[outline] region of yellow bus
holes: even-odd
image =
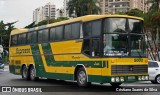
[[[77,81],[78,86],[86,86],[92,82],[102,83],[109,83],[113,86],[118,86],[125,82],[129,82],[144,81],[148,80],[148,59],[146,53],[145,35],[143,31],[143,20],[142,18],[124,15],[89,15],[50,24],[45,25],[29,29],[16,29],[11,32],[10,41],[9,56],[10,62],[9,66],[10,72],[14,74],[21,75],[23,79],[31,80],[35,80],[43,77],[51,79],[70,80]]]

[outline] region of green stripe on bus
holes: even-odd
[[[40,51],[38,45],[31,45],[31,48],[32,52],[35,65],[36,69],[36,76],[44,76],[42,75],[46,72],[45,71],[42,59],[40,53]]]
[[[66,67],[70,67],[74,66],[74,67],[78,64],[84,64],[85,66],[89,66],[93,68],[102,68],[102,61],[55,61],[54,57],[54,53],[52,51],[51,47],[49,43],[44,43],[42,44],[42,48],[45,58],[45,59],[47,66],[59,66],[63,67],[61,66]],[[64,55],[62,56],[66,56],[68,55]]]
[[[42,44],[42,48],[45,58],[45,59],[47,66],[52,66],[56,65],[56,64],[53,53],[52,52],[51,47],[49,43],[44,43]]]

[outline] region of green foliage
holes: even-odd
[[[128,15],[132,16],[143,17],[143,11],[142,11],[138,9],[132,9],[127,12],[125,13]]]
[[[15,22],[4,24],[4,23],[2,20],[0,23],[0,45],[1,43],[3,47],[8,50],[9,45],[9,41],[10,33],[14,28],[13,24],[17,22]]]
[[[69,11],[70,17],[75,11],[75,14],[77,17],[87,15],[93,14],[97,14],[101,12],[101,11],[100,7],[96,5],[98,2],[98,0],[70,0],[67,5],[67,10]]]
[[[25,28],[33,28],[35,24],[35,22],[32,22],[32,23],[26,26]]]
[[[70,19],[66,17],[60,17],[56,19],[54,19],[54,18],[46,20],[41,21],[37,24],[35,24],[35,22],[32,23],[25,27],[26,28],[31,28],[39,26],[53,23],[65,20],[66,20]]]
[[[143,11],[142,11],[138,9],[132,9],[127,12],[118,12],[115,14],[126,15],[135,16],[139,17],[143,17]]]
[[[160,11],[157,11],[153,13],[151,17],[151,20],[155,26],[160,27]]]

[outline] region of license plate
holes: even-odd
[[[128,80],[134,80],[135,78],[135,76],[130,76],[129,75]]]

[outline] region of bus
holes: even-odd
[[[123,15],[88,15],[80,17],[74,18],[67,20],[50,24],[28,29],[16,29],[12,31],[10,37],[9,58],[10,62],[9,66],[10,72],[17,75],[21,75],[23,79],[35,81],[39,78],[66,80],[76,81],[79,86],[83,87],[88,85],[94,82],[102,84],[105,83],[109,83],[113,86],[118,86],[125,82],[129,82],[144,81],[148,80],[148,59],[146,55],[146,47],[145,36],[143,28],[143,19],[138,17]]]

